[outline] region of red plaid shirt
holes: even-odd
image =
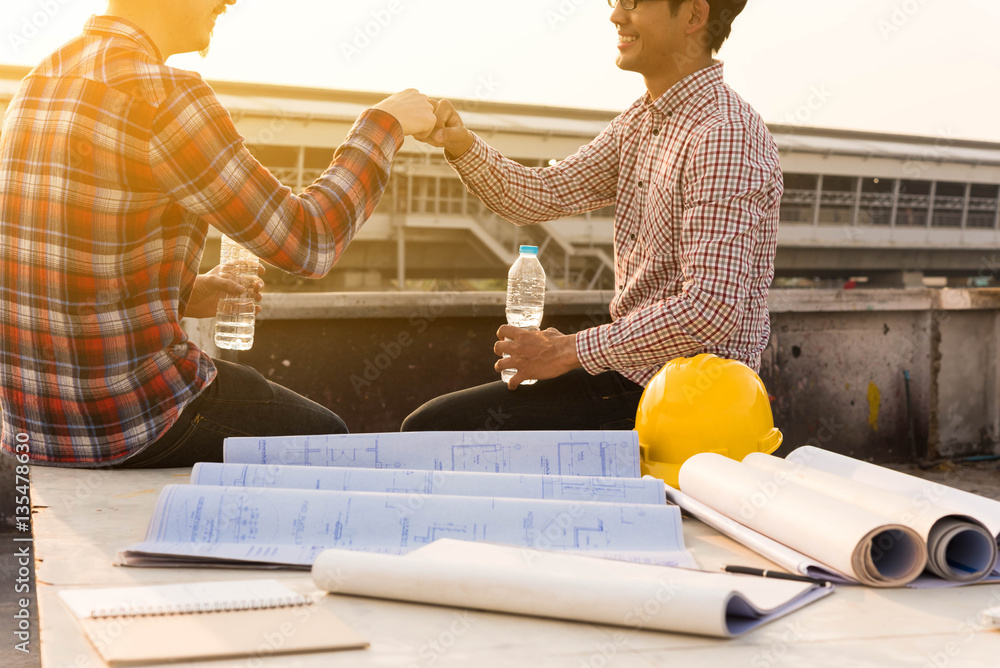
[[[773,277],[779,207],[783,186],[777,148],[761,117],[724,83],[721,62],[688,76],[653,102],[647,94],[614,120],[595,140],[553,167],[530,169],[506,159],[478,139],[467,153],[451,162],[471,191],[496,213],[521,226],[573,215],[615,204],[614,242],[616,295],[609,305],[613,323],[584,330],[577,335],[577,354],[591,375],[614,369],[643,386],[670,359],[706,352],[741,361],[757,370],[770,333],[766,296]]]
[[[294,196],[248,153],[231,119],[212,90],[197,74],[165,66],[149,37],[124,19],[91,17],[82,35],[50,56],[26,77],[7,111],[0,136],[0,392],[4,450],[14,452],[17,434],[28,434],[33,461],[70,466],[94,466],[124,459],[158,438],[175,422],[182,409],[216,377],[210,358],[191,343],[179,325],[195,281],[209,224],[232,236],[263,259],[283,269],[307,277],[324,276],[375,207],[387,181],[390,164],[403,139],[397,120],[375,109],[364,113],[334,157],[331,167],[302,196]]]

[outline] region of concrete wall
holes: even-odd
[[[774,422],[785,433],[785,450],[807,443],[875,461],[904,461],[918,458],[995,452],[1000,439],[998,341],[1000,290],[778,290],[771,293],[772,335],[760,372],[773,399]],[[503,293],[330,293],[267,295],[253,350],[235,356],[273,380],[300,392],[340,413],[355,432],[395,430],[410,411],[438,394],[494,380],[492,347],[496,329],[503,321]],[[607,321],[608,292],[553,292],[548,295],[545,324],[569,333]],[[210,321],[193,325],[192,336],[210,350]],[[909,401],[905,373],[909,373]]]

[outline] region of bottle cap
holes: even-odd
[[[538,255],[538,247],[530,245],[521,245],[519,250],[520,254]]]

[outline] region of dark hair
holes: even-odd
[[[730,36],[732,23],[743,10],[747,4],[747,0],[707,0],[710,8],[707,26],[707,35],[706,46],[710,48],[713,54],[718,52],[724,42]],[[671,12],[675,17],[683,3],[688,0],[670,0]]]

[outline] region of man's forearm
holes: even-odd
[[[503,156],[473,134],[472,142],[462,155],[448,160],[472,193],[497,214],[518,225],[531,225],[576,215],[612,204],[615,200],[617,183],[617,164],[615,155],[605,141],[588,146],[586,150],[561,162],[555,166],[543,168],[529,168]]]

